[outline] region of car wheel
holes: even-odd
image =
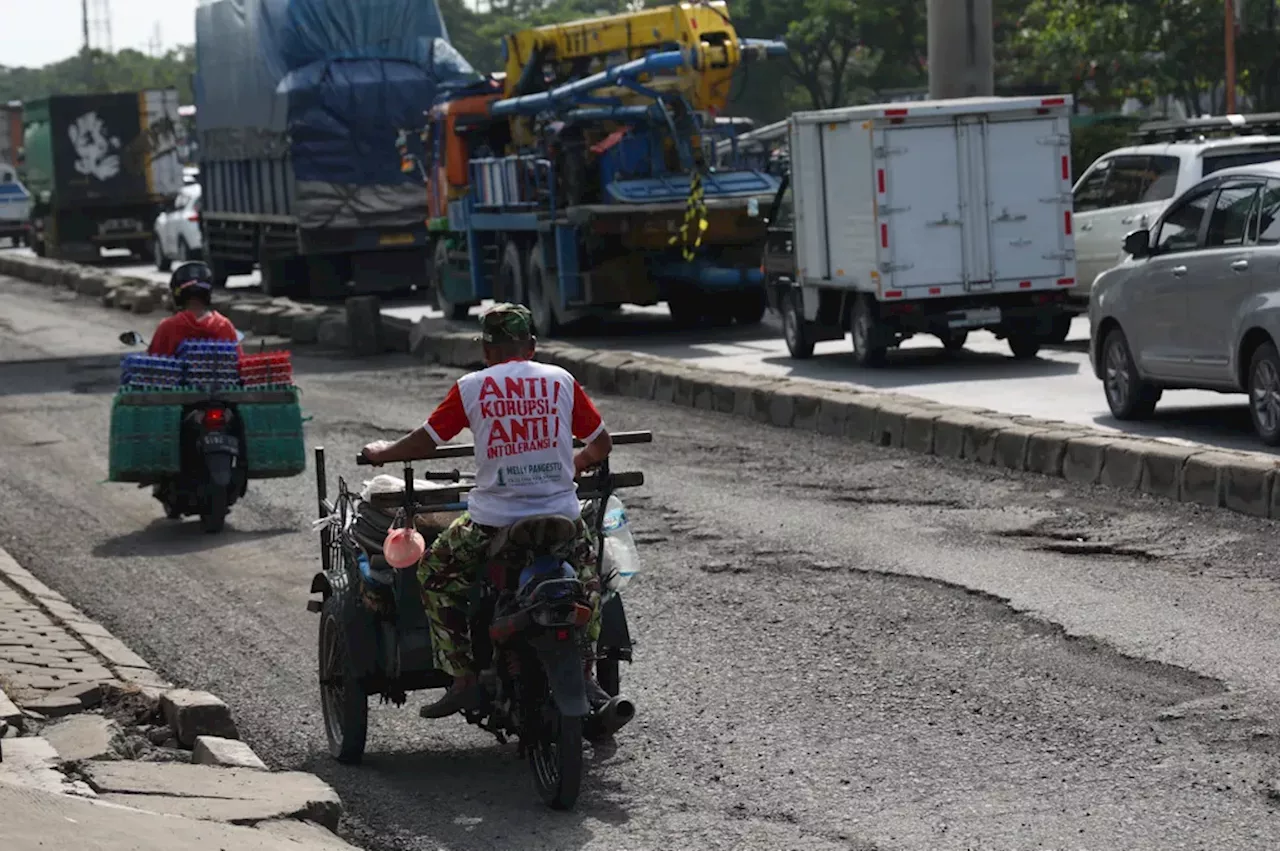
[[[1120,420],[1138,420],[1150,417],[1162,395],[1160,388],[1141,379],[1124,333],[1118,327],[1109,332],[1104,340],[1102,357],[1104,392],[1113,415]]]
[[[1267,342],[1258,347],[1251,358],[1248,385],[1251,418],[1256,432],[1262,441],[1269,446],[1280,445],[1280,354],[1273,343]]]
[[[185,240],[180,237],[177,245],[178,255],[177,259],[179,263],[187,263],[191,258],[191,252]]]
[[[157,236],[154,240],[153,254],[156,267],[158,271],[167,272],[171,270],[172,266],[172,261],[165,256],[162,244],[160,239]]]

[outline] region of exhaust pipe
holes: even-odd
[[[597,710],[595,714],[602,730],[605,735],[612,735],[624,727],[635,717],[636,711],[635,704],[623,695],[612,698]]]

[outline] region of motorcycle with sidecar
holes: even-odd
[[[471,606],[470,633],[484,698],[479,708],[464,713],[465,720],[493,734],[501,744],[514,735],[530,765],[539,796],[554,809],[570,809],[576,802],[583,778],[583,741],[608,737],[634,717],[635,706],[620,694],[620,662],[631,662],[632,642],[618,582],[611,582],[606,552],[606,508],[616,490],[643,485],[642,472],[612,473],[607,460],[577,480],[583,519],[596,531],[602,585],[600,636],[594,649],[598,681],[610,700],[594,706],[588,701],[581,638],[591,612],[582,583],[561,555],[576,533],[574,523],[565,517],[532,517],[505,530],[495,540]],[[472,476],[455,471],[416,475],[408,464],[390,492],[357,494],[339,477],[337,497],[328,499],[323,446],[315,454],[322,570],[313,577],[309,610],[320,614],[318,660],[322,710],[330,752],[339,762],[360,763],[365,750],[371,696],[401,707],[410,691],[448,687],[452,677],[436,668],[417,570],[392,568],[381,550],[389,530],[402,523],[412,524],[429,543],[464,510]],[[440,446],[431,460],[474,456],[472,445]],[[614,446],[652,442],[649,431],[613,434]]]

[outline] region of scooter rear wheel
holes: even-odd
[[[206,533],[218,533],[224,528],[226,516],[228,512],[227,494],[225,488],[214,487],[210,492],[207,505],[203,509],[200,516],[202,527]]]

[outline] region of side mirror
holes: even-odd
[[[1140,259],[1150,255],[1150,231],[1146,229],[1140,229],[1131,232],[1126,235],[1123,242],[1124,251],[1136,259]]]
[[[135,331],[127,331],[119,335],[120,342],[125,345],[138,345],[143,342],[143,338]]]

